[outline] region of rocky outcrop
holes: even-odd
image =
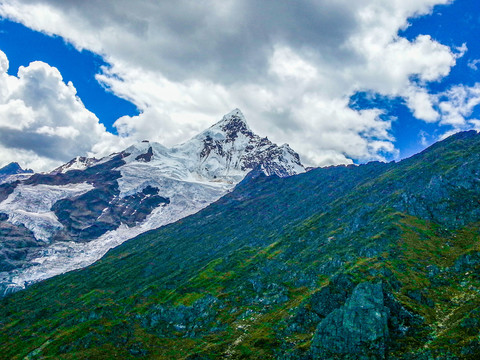
[[[0,183],[5,182],[10,182],[31,176],[33,174],[33,170],[29,169],[22,169],[20,165],[15,162],[13,162],[1,168],[0,169]]]
[[[405,168],[410,167],[412,162],[420,158],[426,165],[421,170],[416,172],[409,178],[398,176],[395,187],[406,189],[393,207],[402,212],[438,223],[449,228],[459,228],[477,220],[480,216],[480,210],[478,206],[480,199],[478,192],[480,181],[480,170],[478,166],[480,159],[480,154],[475,152],[469,155],[468,159],[460,155],[451,157],[451,167],[446,173],[439,172],[442,167],[442,156],[441,151],[444,146],[449,146],[458,154],[462,154],[468,148],[469,144],[474,144],[478,138],[477,131],[469,131],[455,134],[441,143],[436,144],[422,153],[402,162]],[[460,209],[457,204],[462,204]]]
[[[276,175],[282,177],[294,175],[305,171],[298,154],[286,144],[278,146],[266,137],[261,137],[252,132],[245,120],[244,116],[238,108],[223,117],[221,121],[192,139],[184,145],[180,145],[179,149],[197,142],[199,143],[201,150],[199,154],[201,165],[198,171],[205,176],[209,177],[232,176],[232,171],[238,171],[245,172],[259,167],[266,175]]]
[[[66,173],[64,172],[75,170],[83,170],[87,168],[95,165],[99,160],[95,158],[90,158],[81,156],[77,156],[77,157],[57,168],[52,171],[51,174]]]
[[[13,192],[15,188],[19,183],[19,181],[17,181],[10,183],[6,183],[0,184],[0,202],[1,202],[8,198],[9,195]]]
[[[24,262],[27,257],[30,248],[37,248],[43,244],[36,240],[31,231],[30,231],[22,225],[15,225],[8,223],[6,214],[0,213],[0,273],[10,271],[23,265]]]
[[[224,329],[222,323],[216,319],[218,308],[223,305],[219,299],[210,295],[208,295],[197,300],[191,306],[186,306],[181,304],[177,306],[168,306],[156,305],[143,318],[142,323],[150,332],[162,337],[169,337],[176,333],[180,333],[185,337],[195,337],[209,333],[217,332]]]
[[[117,183],[113,183],[108,186],[99,187],[75,198],[60,200],[53,205],[52,209],[60,222],[64,225],[64,230],[55,235],[55,239],[62,240],[89,241],[102,235],[108,231],[116,229],[121,223],[131,226],[143,221],[153,210],[162,204],[167,206],[170,202],[169,199],[158,195],[159,189],[149,186],[137,193],[123,198],[118,196],[119,192]]]
[[[388,324],[389,310],[384,303],[384,297],[381,283],[372,284],[367,281],[356,286],[351,296],[342,307],[333,311],[319,323],[312,341],[312,354],[315,358],[326,359],[334,359],[338,358],[349,359],[384,359],[389,335]]]
[[[140,161],[146,162],[150,162],[152,158],[153,154],[153,148],[150,146],[147,152],[143,154],[138,155],[135,159],[135,160]]]

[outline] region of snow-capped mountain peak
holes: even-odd
[[[33,174],[33,170],[29,169],[22,169],[20,165],[16,162],[13,162],[1,168],[0,169],[0,183],[7,182],[11,182],[22,179],[27,178]]]
[[[243,114],[238,108],[223,116],[221,120],[184,143],[170,148],[155,142],[144,141],[134,144],[122,152],[126,165],[121,168],[123,179],[118,180],[122,186],[126,177],[131,178],[133,184],[139,184],[133,188],[121,186],[122,194],[131,194],[139,189],[145,181],[133,180],[141,173],[143,179],[150,179],[155,173],[159,176],[167,176],[173,179],[185,181],[208,182],[234,184],[240,181],[251,170],[258,167],[262,168],[267,175],[289,176],[305,171],[298,155],[286,144],[279,147],[266,138],[256,135],[250,128]],[[132,176],[126,176],[127,172]]]
[[[83,170],[112,159],[120,154],[126,164],[121,168],[130,167],[138,167],[141,162],[150,169],[154,169],[152,173],[156,173],[160,170],[163,176],[168,176],[178,180],[187,180],[224,182],[232,184],[238,182],[251,170],[258,167],[263,168],[267,175],[289,176],[300,173],[305,171],[298,155],[286,144],[279,146],[273,143],[266,137],[262,138],[251,130],[241,110],[237,108],[225,115],[221,120],[184,143],[168,148],[159,143],[146,140],[133,144],[119,154],[113,154],[101,160],[93,158],[77,157],[64,165],[54,170],[51,174],[64,173],[70,170]],[[142,171],[142,176],[150,177]]]
[[[4,252],[0,246],[0,298],[3,283],[10,291],[24,287],[26,283],[34,282],[67,271],[89,265],[104,255],[107,250],[146,231],[174,222],[207,206],[228,192],[254,168],[268,175],[287,176],[305,172],[298,155],[286,144],[278,146],[266,138],[256,135],[249,127],[241,111],[235,109],[209,128],[182,144],[169,148],[155,142],[145,141],[136,143],[119,153],[112,154],[102,159],[77,157],[49,174],[36,174],[28,179],[0,186],[0,229],[5,228],[13,236],[4,240],[8,247]],[[17,245],[20,234],[30,240],[28,250],[21,242]]]
[[[305,171],[297,153],[289,148],[280,147],[270,141],[255,134],[250,128],[243,114],[238,108],[223,116],[223,119],[183,144],[174,147],[175,151],[182,153],[189,153],[191,158],[196,159],[196,163],[191,162],[191,170],[208,179],[224,179],[231,182],[239,182],[250,170],[260,166],[269,175],[288,176],[300,173]]]
[[[64,173],[71,170],[83,170],[87,168],[96,164],[99,160],[95,158],[91,158],[80,156],[76,157],[65,164],[53,170],[51,173],[54,174],[60,173]]]
[[[250,128],[243,114],[239,109],[236,109],[223,116],[223,118],[209,128],[201,132],[185,143],[178,145],[177,148],[186,148],[191,144],[198,145],[198,140],[204,143],[214,141],[218,142],[229,143],[237,142],[240,148],[242,145],[241,140],[245,138],[252,138],[256,136]]]
[[[253,136],[253,133],[250,128],[242,112],[238,108],[223,116],[222,120],[213,125],[208,131],[212,132],[212,130],[219,130],[219,132],[225,134],[227,140],[234,141],[236,137],[240,134],[251,136]]]

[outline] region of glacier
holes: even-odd
[[[47,180],[40,177],[28,184],[20,182],[5,200],[0,202],[0,213],[7,214],[9,223],[24,226],[32,232],[36,239],[45,244],[30,251],[23,265],[12,270],[0,272],[0,296],[23,288],[38,281],[69,271],[87,266],[98,260],[110,249],[144,232],[171,223],[199,211],[229,192],[253,169],[261,169],[266,175],[291,176],[305,171],[298,155],[286,144],[279,146],[253,133],[240,110],[235,109],[215,124],[186,142],[169,148],[154,142],[144,141],[134,144],[123,151],[98,160],[78,157],[51,172]],[[135,214],[142,211],[148,214],[139,221],[128,224],[119,220],[114,229],[106,231],[96,238],[83,241],[67,241],[70,224],[64,219],[68,219],[77,226],[95,225],[108,211],[111,217],[116,214]],[[88,209],[76,212],[67,206],[56,212],[51,210],[62,201],[68,205],[79,203]],[[148,202],[153,195],[167,200],[152,209],[144,209],[139,206]],[[98,196],[108,197],[102,213],[87,210],[95,205]],[[44,184],[35,182],[57,182],[62,184]],[[112,183],[105,186],[106,179]],[[94,193],[91,199],[85,197]],[[62,219],[58,218],[57,214],[62,214]],[[79,182],[78,178],[87,180]]]

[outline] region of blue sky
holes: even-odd
[[[109,66],[100,56],[87,50],[79,51],[73,46],[58,36],[50,36],[30,29],[21,24],[4,19],[0,23],[0,49],[6,53],[9,59],[10,65],[8,73],[15,76],[20,66],[27,66],[34,61],[42,61],[59,69],[65,82],[72,81],[86,108],[96,114],[102,123],[106,126],[108,131],[115,133],[116,129],[111,125],[120,117],[126,115],[137,115],[138,111],[135,105],[113,94],[106,87],[101,85],[95,78],[95,74],[101,71],[101,66]]]
[[[456,0],[453,4],[446,6],[437,6],[432,14],[411,21],[412,25],[400,34],[409,39],[413,39],[420,34],[430,34],[433,39],[451,47],[459,47],[465,43],[469,49],[464,56],[457,60],[457,64],[451,70],[450,74],[441,81],[430,84],[429,88],[437,92],[445,91],[452,86],[459,84],[467,86],[473,86],[480,81],[480,72],[470,64],[480,58],[480,43],[478,39],[480,32],[480,4],[473,0]],[[412,151],[417,152],[419,148],[414,141],[410,140],[409,133],[419,133],[423,131],[426,135],[428,144],[434,143],[447,129],[418,122],[411,118],[403,122],[398,122],[395,127],[395,133],[404,156],[408,156]],[[470,118],[480,118],[480,107],[473,109]],[[399,112],[398,118],[407,116]]]
[[[450,74],[439,81],[429,83],[428,88],[435,92],[442,92],[457,84],[462,84],[466,86],[473,86],[480,81],[480,72],[470,64],[480,58],[480,43],[478,39],[480,32],[480,4],[473,0],[457,0],[450,5],[436,6],[431,14],[408,20],[411,25],[406,29],[398,33],[412,41],[420,34],[428,34],[437,41],[453,48],[460,47],[465,43],[469,49],[462,57],[457,60],[457,64],[452,68]],[[368,97],[365,93],[358,93],[351,99],[357,103],[356,108],[369,107],[378,107],[387,110],[385,116],[391,116],[397,118],[393,123],[392,132],[396,139],[396,145],[400,151],[399,158],[405,158],[417,153],[438,140],[442,135],[450,130],[448,126],[440,126],[436,124],[422,122],[417,120],[401,98],[392,99],[379,96]],[[480,106],[474,109],[469,118],[480,118]]]
[[[168,146],[183,141],[215,122],[235,107],[241,108],[254,131],[279,143],[288,142],[309,166],[381,160],[397,160],[411,155],[451,133],[472,128],[480,129],[480,108],[476,105],[480,100],[480,6],[476,0],[419,0],[417,4],[361,0],[350,6],[347,2],[311,1],[264,3],[232,0],[214,8],[183,1],[174,6],[141,0],[134,5],[128,1],[91,1],[87,7],[80,2],[57,2],[52,0],[0,1],[0,49],[8,60],[8,91],[0,101],[0,150],[0,165],[15,160],[39,170],[46,170],[77,155],[102,156],[145,138],[161,142]],[[17,74],[20,65],[26,70]]]

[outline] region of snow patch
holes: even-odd
[[[48,242],[50,237],[63,226],[58,220],[55,214],[51,210],[52,206],[58,201],[62,199],[69,198],[81,195],[93,189],[93,185],[86,183],[78,183],[80,184],[58,185],[18,185],[13,192],[7,199],[0,203],[0,212],[4,213],[8,215],[8,222],[17,225],[21,224],[33,232],[36,239]]]
[[[31,284],[63,273],[88,266],[104,256],[109,250],[118,246],[124,242],[137,236],[149,230],[169,224],[195,213],[217,200],[225,193],[225,189],[203,187],[199,185],[177,182],[169,183],[178,193],[171,198],[171,203],[167,206],[161,206],[157,208],[148,216],[144,222],[134,227],[129,227],[123,224],[115,230],[106,233],[98,238],[86,243],[64,242],[56,242],[42,249],[36,258],[32,260],[32,266],[25,269],[12,271],[6,276],[0,282],[10,284],[11,288],[22,289]]]

